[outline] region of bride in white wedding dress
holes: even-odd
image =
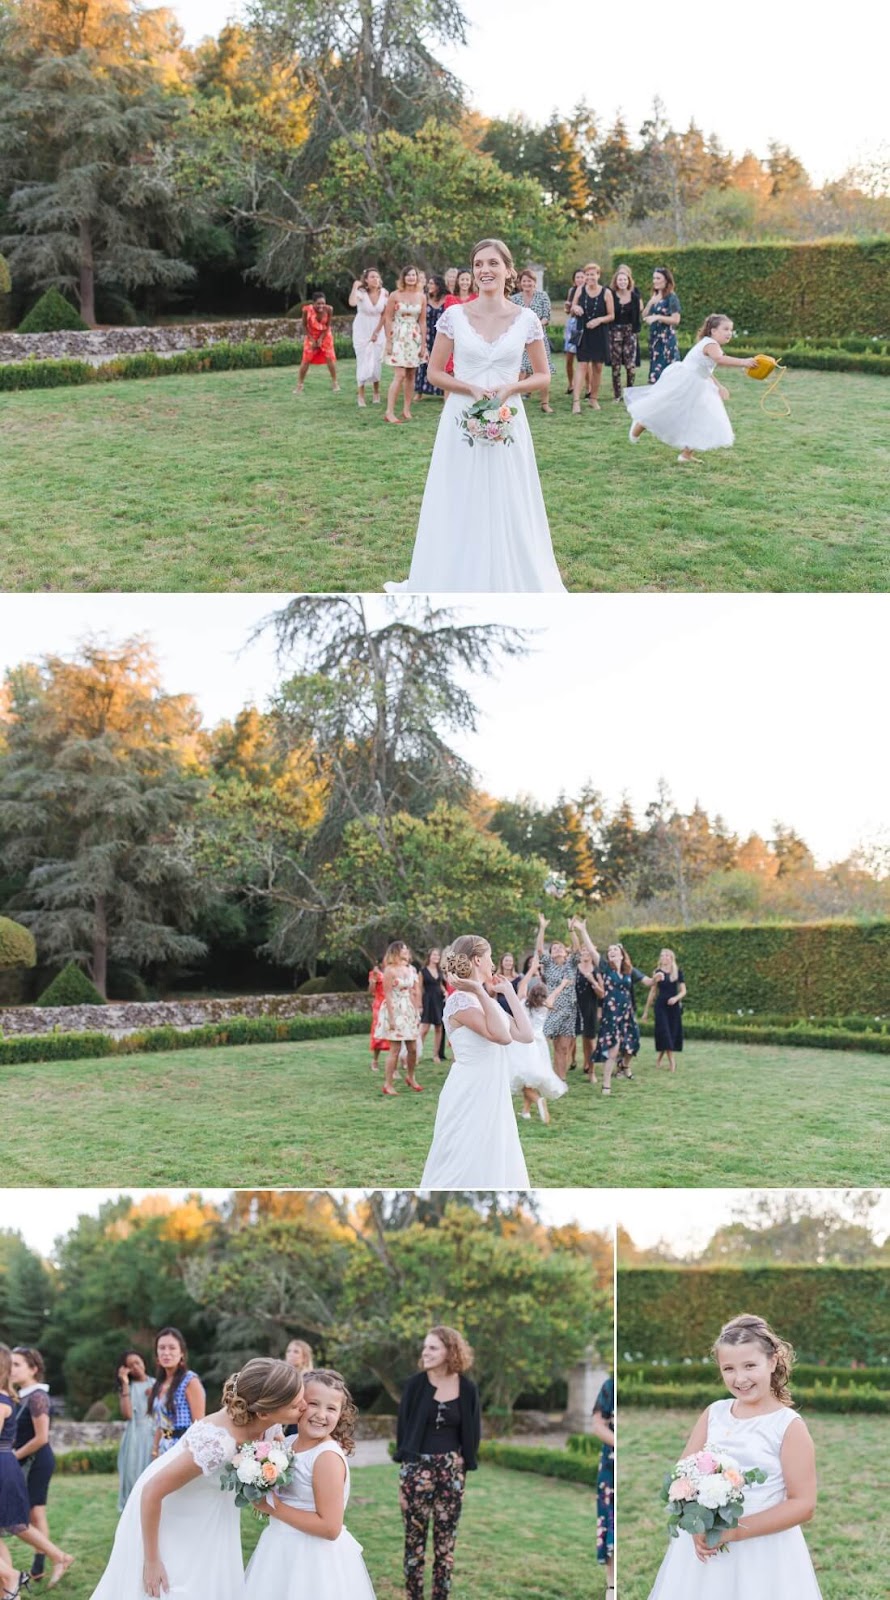
[[[438,1102],[433,1139],[419,1187],[423,1189],[528,1189],[529,1181],[511,1098],[508,1046],[513,1042],[531,1044],[534,1038],[531,1023],[509,980],[494,974],[490,945],[478,936],[467,935],[456,939],[442,961],[442,971],[453,989],[444,1006],[444,1027],[455,1057]],[[510,1010],[506,1014],[493,995],[502,994]]]
[[[424,494],[409,577],[405,583],[385,583],[386,592],[518,592],[565,591],[554,556],[530,430],[520,396],[548,388],[551,381],[543,326],[535,313],[506,299],[515,277],[511,253],[501,240],[483,240],[473,250],[472,265],[479,298],[447,308],[440,318],[427,372],[428,382],[446,392]],[[469,444],[458,423],[468,404],[485,398],[517,404],[512,443]],[[528,350],[532,376],[519,378],[523,354]],[[454,374],[445,369],[453,353]]]
[[[297,1423],[305,1407],[300,1373],[283,1361],[260,1357],[246,1363],[224,1386],[222,1410],[193,1424],[171,1449],[151,1463],[136,1482],[119,1521],[108,1565],[91,1600],[145,1600],[145,1596],[184,1600],[243,1600],[244,1577],[240,1535],[240,1515],[233,1492],[221,1492],[219,1473],[233,1459],[241,1443],[260,1439],[273,1424]]]

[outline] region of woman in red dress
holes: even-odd
[[[302,307],[302,318],[304,333],[303,353],[296,390],[297,395],[302,394],[306,374],[310,365],[326,365],[331,375],[333,392],[339,392],[340,387],[337,378],[337,367],[332,326],[333,307],[326,303],[324,292],[318,292],[312,297],[312,302]]]
[[[379,965],[375,965],[369,973],[368,987],[372,997],[372,1016],[370,1040],[370,1047],[372,1058],[372,1070],[377,1071],[379,1067],[379,1057],[381,1053],[389,1053],[390,1041],[378,1034],[380,1011],[384,1001],[384,975]]]

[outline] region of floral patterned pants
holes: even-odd
[[[429,1522],[432,1517],[434,1555],[431,1600],[448,1600],[453,1576],[454,1549],[465,1483],[465,1469],[462,1457],[457,1453],[423,1456],[416,1462],[403,1463],[400,1473],[400,1492],[405,1528],[404,1576],[407,1600],[423,1600],[425,1555]]]
[[[633,386],[636,362],[637,337],[629,325],[625,324],[612,328],[610,353],[613,394],[617,400],[621,395],[621,367],[625,366],[627,387]]]

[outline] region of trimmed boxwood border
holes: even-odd
[[[842,1366],[823,1366],[799,1361],[793,1368],[794,1383],[810,1387],[838,1385],[843,1388],[856,1388],[866,1386],[890,1390],[890,1365],[854,1368]],[[714,1377],[716,1368],[711,1360],[693,1364],[678,1362],[665,1363],[647,1362],[636,1363],[618,1362],[617,1380],[624,1383],[697,1385]]]
[[[369,1017],[358,1013],[345,1013],[337,1016],[283,1018],[265,1017],[253,1018],[237,1017],[186,1030],[166,1026],[140,1030],[119,1038],[99,1031],[29,1035],[0,1040],[0,1064],[75,1060],[96,1057],[122,1057],[139,1054],[231,1045],[245,1045],[315,1040],[368,1034]]]
[[[804,1412],[874,1413],[890,1415],[890,1393],[873,1386],[847,1387],[829,1385],[822,1387],[793,1385],[792,1392],[795,1406]],[[719,1381],[710,1383],[686,1384],[660,1384],[625,1382],[619,1385],[619,1405],[660,1409],[704,1408],[719,1397]]]
[[[478,1452],[481,1462],[523,1472],[555,1478],[596,1487],[598,1464],[572,1452],[537,1446],[524,1446],[496,1441],[483,1441]]]

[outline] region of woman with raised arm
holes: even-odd
[[[480,936],[466,935],[455,940],[443,957],[442,970],[452,990],[444,1007],[444,1026],[455,1057],[439,1099],[433,1139],[420,1184],[421,1189],[451,1189],[482,1188],[525,1189],[530,1186],[511,1101],[508,1047],[512,1041],[531,1044],[535,1034],[510,981],[494,973],[490,943]],[[505,1013],[496,1001],[500,994],[506,999],[510,1013]]]

